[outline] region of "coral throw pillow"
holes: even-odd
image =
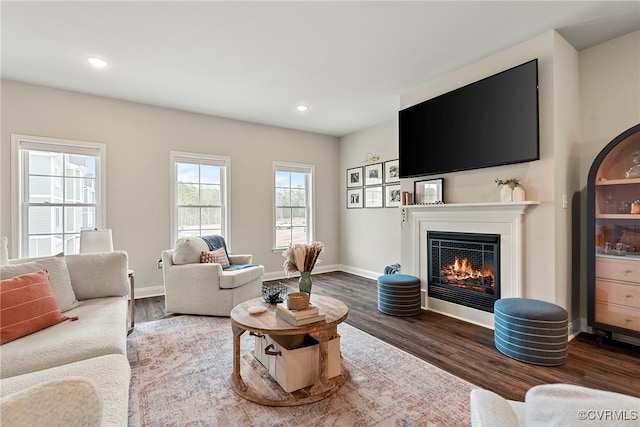
[[[0,281],[0,344],[4,344],[19,338],[57,324],[70,318],[62,315],[57,301],[52,291],[47,272],[43,270],[33,273],[29,273]]]
[[[201,263],[217,263],[221,264],[222,268],[226,268],[230,266],[230,262],[227,256],[226,252],[224,248],[220,248],[213,251],[208,252],[204,250],[201,254]]]

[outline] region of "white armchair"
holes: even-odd
[[[236,305],[247,300],[261,295],[262,276],[265,268],[261,265],[246,266],[252,263],[252,255],[228,255],[229,261],[232,265],[232,269],[223,269],[220,263],[200,263],[201,253],[209,251],[209,247],[205,241],[198,237],[188,237],[178,240],[173,250],[162,251],[163,275],[165,294],[165,308],[167,313],[175,313],[220,316],[229,316],[231,309]],[[233,269],[233,265],[246,265],[245,268]]]
[[[507,400],[495,393],[481,388],[473,389],[470,396],[471,416],[471,427],[507,427],[528,426],[541,427],[600,426],[605,425],[609,427],[637,425],[640,414],[640,398],[612,392],[568,384],[544,384],[533,387],[527,391],[524,402]]]

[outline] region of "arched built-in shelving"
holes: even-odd
[[[640,158],[640,125],[636,125],[612,140],[597,156],[590,169],[587,188],[588,195],[587,206],[587,254],[588,322],[599,341],[604,337],[610,337],[612,332],[633,336],[640,336],[640,177],[635,173],[640,167],[634,168]]]

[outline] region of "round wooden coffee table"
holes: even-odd
[[[302,326],[293,326],[276,315],[276,305],[266,303],[263,298],[257,298],[246,301],[233,308],[230,315],[234,341],[233,372],[231,378],[231,384],[237,394],[246,399],[260,404],[272,406],[292,406],[310,403],[323,399],[338,390],[344,383],[348,372],[341,362],[341,374],[328,379],[328,341],[337,334],[337,325],[345,320],[348,314],[348,307],[339,300],[324,296],[312,295],[310,303],[319,308],[321,312],[325,313],[326,320]],[[240,337],[246,330],[256,334],[276,336],[289,335],[303,335],[308,334],[319,342],[319,379],[315,384],[287,394],[281,388],[277,394],[272,390],[268,390],[261,384],[252,384],[253,378],[260,377],[255,375],[246,375],[244,380],[241,375]],[[248,309],[257,306],[261,306],[267,308],[264,312],[257,314],[251,314]],[[252,369],[245,363],[242,369]]]

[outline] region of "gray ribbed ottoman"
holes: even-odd
[[[412,316],[420,313],[421,307],[420,278],[414,276],[403,274],[388,274],[379,277],[377,281],[378,295],[378,310],[383,313],[398,316]]]
[[[568,312],[563,308],[551,303],[532,299],[518,298],[503,298],[494,303],[494,318],[495,322],[494,335],[495,347],[505,355],[520,361],[533,364],[547,366],[558,366],[565,363],[568,355]]]

